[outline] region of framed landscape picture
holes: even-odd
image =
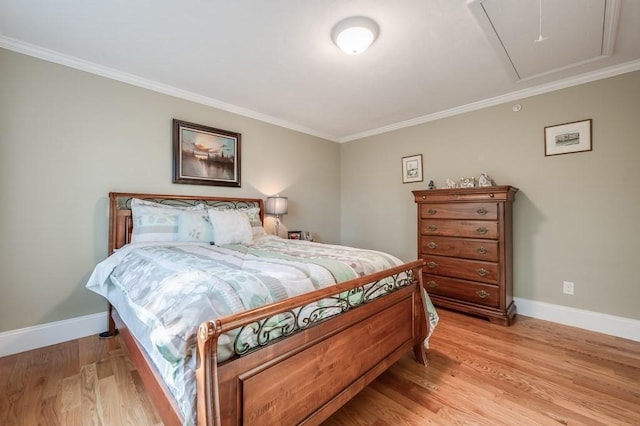
[[[592,119],[545,127],[544,131],[545,137],[545,156],[549,156],[563,154],[587,151],[592,151],[592,140],[591,136],[592,124]]]
[[[173,124],[173,183],[240,187],[241,163],[241,134],[174,119]]]

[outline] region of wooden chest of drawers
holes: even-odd
[[[426,263],[423,273],[423,282],[435,305],[484,317],[498,324],[509,325],[516,313],[512,292],[512,204],[518,189],[510,186],[491,186],[493,187],[444,189],[413,191],[418,210],[418,254]]]

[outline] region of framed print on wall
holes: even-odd
[[[241,187],[240,175],[241,169],[241,134],[174,119],[173,124],[173,155],[174,159],[173,172],[173,183]]]
[[[592,127],[592,119],[550,126],[544,128],[545,140],[545,156],[549,156],[563,154],[587,151],[592,151],[592,139],[591,135]]]
[[[402,182],[404,183],[419,182],[423,181],[422,154],[415,155],[402,158]]]

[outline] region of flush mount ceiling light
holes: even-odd
[[[364,52],[373,42],[377,38],[379,29],[377,24],[370,18],[359,16],[344,19],[334,26],[331,33],[332,39],[337,46],[347,54],[352,55],[356,55]]]

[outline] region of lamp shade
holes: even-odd
[[[275,215],[283,215],[288,213],[288,198],[286,197],[274,196],[276,197],[266,197],[265,212],[266,214]]]

